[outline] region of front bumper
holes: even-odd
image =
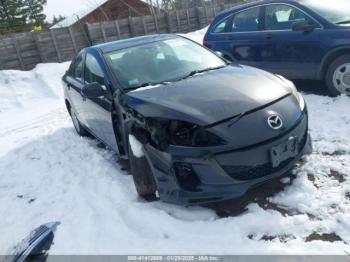
[[[292,169],[300,160],[304,155],[312,152],[311,138],[308,133],[308,123],[307,116],[293,128],[283,135],[274,139],[260,143],[256,145],[230,151],[216,152],[212,154],[205,154],[198,158],[198,151],[193,157],[188,155],[183,156],[178,148],[169,149],[167,152],[161,152],[148,145],[146,147],[147,156],[152,167],[153,173],[156,179],[159,193],[161,199],[166,202],[182,205],[187,205],[204,204],[238,198],[242,196],[250,189],[274,179],[282,176]],[[270,152],[271,148],[283,143],[292,137],[297,138],[298,151],[297,155],[285,160],[277,167],[273,167]],[[184,182],[182,175],[180,177],[177,165],[180,164],[186,167],[191,176],[196,176]]]

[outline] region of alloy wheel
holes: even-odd
[[[339,92],[343,94],[350,95],[350,63],[346,63],[339,66],[335,71],[333,77],[333,82],[334,86]]]

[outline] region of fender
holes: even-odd
[[[328,67],[333,60],[342,55],[346,54],[350,54],[350,45],[343,45],[345,46],[338,47],[330,50],[323,58],[320,64],[317,74],[317,78],[321,81],[324,77],[328,68]]]

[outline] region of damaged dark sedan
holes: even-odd
[[[293,168],[303,156],[311,151],[311,144],[308,132],[308,115],[306,105],[303,98],[292,83],[281,76],[271,74],[255,68],[229,63],[218,55],[194,42],[180,36],[172,35],[155,35],[123,40],[99,45],[82,50],[75,59],[63,79],[66,105],[76,130],[80,136],[92,135],[118,153],[121,158],[128,159],[138,195],[146,198],[158,195],[163,201],[186,205],[201,204],[237,198],[246,193],[249,189],[284,175]]]

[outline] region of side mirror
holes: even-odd
[[[307,21],[298,21],[293,23],[292,28],[293,31],[299,31],[310,32],[318,28],[318,25],[314,23],[311,23]]]
[[[84,97],[89,98],[96,98],[104,96],[106,93],[106,87],[96,82],[88,84],[82,88],[81,93]]]
[[[227,56],[225,56],[222,52],[218,51],[215,52],[216,54],[217,55],[223,59],[228,63],[233,63],[232,59]]]
[[[222,58],[224,58],[224,56],[222,52],[218,51],[214,52],[217,53],[215,54]]]

